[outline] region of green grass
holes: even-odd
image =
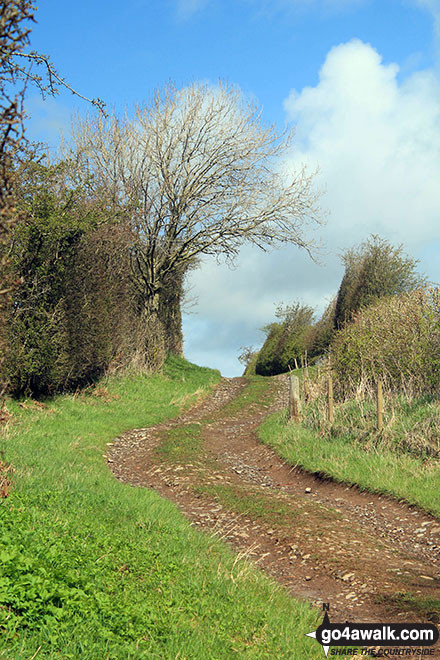
[[[298,513],[278,498],[269,494],[263,494],[256,489],[240,486],[218,485],[198,486],[195,491],[201,494],[206,494],[213,498],[227,508],[241,514],[255,518],[272,525],[289,526],[293,521],[297,521]]]
[[[377,596],[376,601],[379,603],[396,606],[402,611],[415,612],[426,617],[427,619],[437,623],[439,622],[440,603],[440,599],[430,598],[424,598],[410,592],[404,592],[391,596]]]
[[[440,516],[440,466],[438,461],[424,459],[407,452],[397,452],[375,442],[367,444],[359,442],[353,434],[322,434],[304,425],[286,421],[286,413],[277,413],[268,417],[259,429],[259,435],[263,442],[273,447],[278,454],[294,465],[300,466],[310,472],[324,474],[338,481],[358,485],[363,489],[381,493],[387,493],[412,504],[416,504],[437,516]]]
[[[391,450],[401,455],[407,453],[423,459],[440,459],[440,404],[432,395],[408,399],[401,395],[394,394],[386,397],[384,403],[383,428],[380,432],[376,432],[376,402],[374,397],[366,397],[360,400],[348,399],[336,404],[334,422],[331,429],[322,421],[326,419],[326,403],[320,395],[305,407],[303,424],[312,430],[330,437],[340,437],[354,443],[359,442],[367,449],[374,447]]]
[[[271,380],[261,376],[246,376],[247,384],[240,394],[229,403],[221,409],[220,416],[231,416],[236,414],[253,404],[265,405],[269,406],[274,397],[273,383]]]
[[[322,648],[303,634],[315,629],[320,617],[315,610],[288,597],[284,591],[243,560],[239,562],[230,550],[214,537],[196,532],[173,505],[150,490],[118,483],[108,469],[104,458],[106,443],[127,429],[152,425],[179,414],[182,401],[190,402],[190,394],[212,385],[220,375],[175,358],[167,363],[164,375],[136,375],[114,378],[80,396],[62,396],[48,402],[45,410],[21,409],[16,402],[7,402],[14,418],[1,442],[5,460],[14,465],[12,495],[0,504],[0,658],[7,660],[42,659],[84,660],[166,659],[209,660],[239,658],[284,658],[321,659]]]
[[[201,425],[197,424],[188,424],[176,428],[170,429],[164,434],[164,438],[155,451],[158,456],[169,463],[181,463],[196,459],[202,450],[201,435]]]
[[[217,485],[203,485],[193,489],[199,493],[208,495],[230,510],[260,520],[268,525],[291,529],[293,525],[300,528],[313,517],[317,515],[319,521],[329,519],[336,521],[341,518],[340,514],[317,503],[311,502],[291,500],[287,501],[277,491],[267,488],[264,494],[260,489],[247,486],[215,484]],[[319,524],[317,520],[316,530]]]

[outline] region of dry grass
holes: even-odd
[[[0,498],[4,498],[8,497],[11,487],[11,482],[9,476],[12,471],[12,466],[0,461]]]
[[[178,409],[182,412],[188,408],[190,404],[193,406],[199,404],[209,394],[211,390],[206,388],[199,388],[192,394],[186,394],[180,397],[174,399],[169,403],[178,407]]]
[[[384,422],[383,429],[378,431],[376,427],[376,390],[369,379],[362,379],[357,385],[350,388],[351,395],[344,395],[344,389],[336,380],[334,384],[337,395],[334,406],[335,417],[332,426],[328,421],[328,368],[320,370],[319,374],[315,373],[307,388],[307,401],[303,408],[303,423],[322,437],[344,437],[357,443],[361,443],[367,450],[383,448],[401,453],[409,453],[428,461],[440,458],[440,401],[432,394],[421,395],[417,390],[407,386],[404,391],[396,392],[390,386],[384,388]]]
[[[3,401],[3,402],[0,409],[0,426],[8,423],[12,417],[12,413],[10,413],[6,405],[5,401]]]

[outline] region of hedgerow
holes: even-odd
[[[380,378],[390,390],[416,394],[433,393],[440,385],[440,290],[436,288],[426,288],[395,296],[385,298],[373,305],[359,311],[355,316],[353,322],[337,333],[331,345],[331,366],[336,378],[340,392],[347,396],[360,388],[372,386]]]

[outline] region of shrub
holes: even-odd
[[[440,290],[436,288],[426,288],[395,296],[391,296],[357,312],[353,322],[337,333],[331,345],[331,362],[340,390],[345,394],[355,391],[361,382],[364,386],[373,385],[380,377],[391,390],[400,390],[416,394],[433,392],[440,384]]]
[[[255,366],[256,374],[268,376],[284,373],[290,369],[294,368],[295,359],[299,360],[306,350],[306,339],[312,325],[314,311],[311,307],[298,303],[294,304],[285,306],[279,305],[276,312],[277,317],[281,319],[282,323],[273,323],[264,328],[267,334],[267,338],[258,355]]]
[[[416,273],[417,260],[404,254],[402,246],[394,247],[387,241],[374,235],[358,247],[346,251],[342,259],[345,266],[345,272],[336,299],[334,314],[334,328],[340,329],[353,318],[354,314],[360,309],[376,302],[382,297],[399,294],[420,288],[426,285],[426,281],[424,277]]]
[[[135,358],[138,366],[154,370],[161,367],[166,356],[164,332],[160,322],[153,324],[145,316],[141,297],[130,276],[130,233],[122,222],[116,222],[109,213],[104,213],[97,200],[88,197],[87,187],[70,183],[68,165],[61,163],[50,168],[37,163],[30,163],[22,181],[19,200],[20,221],[13,234],[10,249],[12,271],[19,282],[14,291],[9,312],[9,347],[3,367],[11,392],[17,394],[44,395],[85,385],[97,379],[108,369],[126,365]]]
[[[272,323],[265,327],[263,330],[267,335],[264,343],[258,354],[255,364],[255,373],[259,375],[269,376],[280,373],[280,366],[279,366],[276,354],[277,346],[283,329],[281,324],[277,323]]]
[[[326,308],[320,320],[312,326],[307,334],[305,341],[305,345],[309,358],[318,358],[326,353],[334,335],[334,322],[336,299],[335,297]]]
[[[241,347],[241,352],[238,357],[239,362],[241,362],[245,367],[243,375],[256,375],[255,369],[258,356],[258,351],[256,351],[252,345],[248,347]]]

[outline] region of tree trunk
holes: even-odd
[[[158,304],[158,316],[164,327],[165,340],[166,351],[175,355],[183,356],[183,338],[182,327],[181,304],[183,285],[183,276],[172,275],[165,284],[160,293]]]

